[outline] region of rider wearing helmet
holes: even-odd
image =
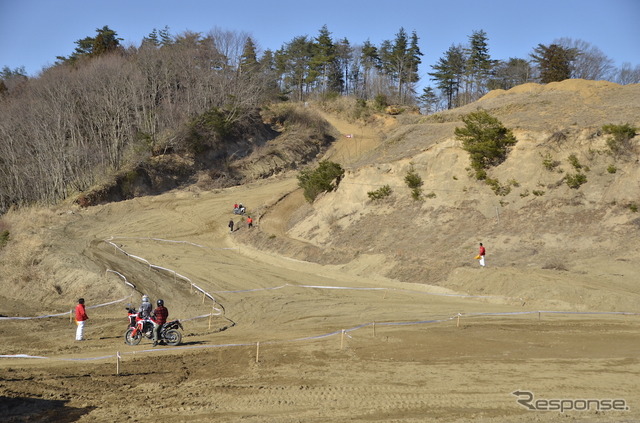
[[[164,305],[164,301],[161,299],[157,299],[157,307],[152,313],[152,321],[154,325],[153,338],[153,344],[155,347],[158,343],[160,329],[167,320],[169,314],[168,309]]]
[[[148,319],[150,317],[152,309],[152,306],[149,299],[148,295],[144,294],[142,297],[142,302],[140,308],[140,317],[144,319]]]

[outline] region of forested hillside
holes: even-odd
[[[96,30],[96,35],[76,41],[76,51],[30,79],[19,70],[3,69],[0,78],[0,214],[11,206],[38,203],[51,204],[74,195],[89,203],[101,196],[107,199],[127,198],[179,186],[203,170],[223,184],[237,183],[243,177],[234,174],[231,164],[257,150],[284,129],[292,129],[283,120],[290,112],[269,112],[277,102],[327,101],[343,96],[358,100],[352,118],[361,118],[374,111],[400,113],[408,107],[428,113],[469,104],[496,87],[506,89],[530,81],[548,82],[570,78],[610,78],[622,83],[639,82],[640,70],[631,68],[613,69],[610,59],[589,43],[567,39],[535,48],[530,59],[496,60],[490,57],[488,35],[483,31],[473,31],[466,46],[452,46],[428,75],[436,85],[418,93],[421,58],[417,34],[400,28],[394,38],[376,45],[335,39],[324,25],[315,37],[299,36],[283,44],[282,49],[260,51],[255,40],[243,33],[215,30],[207,34],[185,32],[174,36],[168,29],[154,30],[136,46],[124,47],[116,32],[107,26]],[[300,141],[320,144],[274,165],[274,169],[295,167],[321,150],[332,135],[321,132],[305,135]],[[295,121],[314,128],[316,118]],[[276,170],[266,169],[258,174],[269,175]]]

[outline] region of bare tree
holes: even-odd
[[[616,82],[623,85],[630,84],[640,83],[640,65],[636,65],[634,68],[629,62],[625,62],[620,69],[617,70],[614,80]]]
[[[579,39],[575,40],[567,37],[555,40],[554,43],[568,49],[572,49],[577,52],[575,59],[572,62],[572,68],[571,77],[590,80],[597,80],[610,79],[615,69],[612,59],[608,58],[598,47],[594,46],[587,42]]]

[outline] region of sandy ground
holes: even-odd
[[[640,422],[640,328],[637,244],[613,250],[623,226],[612,224],[596,237],[610,244],[609,250],[598,250],[585,235],[574,241],[599,252],[577,261],[557,260],[569,270],[542,269],[507,251],[517,244],[529,244],[541,251],[567,242],[574,234],[527,238],[527,220],[515,220],[487,233],[504,244],[503,257],[490,256],[485,270],[452,255],[441,260],[451,273],[436,286],[382,277],[386,257],[364,241],[356,247],[365,252],[342,264],[324,265],[292,257],[310,257],[326,243],[327,233],[296,221],[296,214],[310,217],[293,173],[226,190],[206,191],[194,188],[84,209],[62,208],[55,219],[44,224],[33,223],[32,233],[44,233],[44,260],[57,276],[42,286],[0,284],[0,330],[0,422],[271,422]],[[139,304],[141,293],[164,299],[171,316],[184,322],[183,343],[177,347],[153,346],[149,339],[134,347],[124,344],[127,303]],[[379,143],[376,131],[333,121],[339,132],[356,136],[339,141],[325,156],[350,166]],[[326,210],[337,238],[340,226],[331,219],[332,210],[339,210],[345,221],[358,215],[346,210],[345,195],[362,196],[363,187],[345,185],[334,206],[329,195],[317,202],[317,216]],[[75,326],[68,313],[80,295],[86,299],[90,319],[86,329],[87,342],[74,342]],[[425,228],[381,232],[376,242],[391,242],[393,237],[421,237]],[[373,181],[386,171],[384,165],[364,180],[368,168],[350,169],[347,181]],[[258,224],[252,229],[230,209],[235,202],[243,202]],[[567,228],[562,212],[556,221],[544,220],[549,227]],[[355,245],[357,223],[342,229]],[[314,243],[303,244],[304,232],[317,234]],[[237,230],[230,234],[227,224],[233,218]],[[412,152],[398,143],[387,148]],[[436,213],[422,210],[421,214],[435,220]],[[451,215],[436,222],[444,228]],[[451,201],[443,193],[435,201]],[[507,205],[501,222],[508,222]]]
[[[244,202],[249,208],[266,207],[297,186],[294,178],[281,178],[218,192],[177,192],[91,208],[72,215],[58,230],[68,250],[78,250],[105,269],[101,292],[111,292],[111,298],[99,298],[86,291],[89,318],[86,342],[74,342],[74,325],[68,317],[2,321],[3,355],[25,354],[44,358],[1,358],[0,421],[102,422],[123,421],[227,422],[446,421],[526,422],[533,421],[640,421],[640,393],[638,389],[640,332],[637,315],[604,315],[539,313],[517,298],[462,296],[438,287],[354,276],[337,266],[321,266],[264,253],[235,242],[236,237],[249,230],[242,222],[232,235],[225,226],[230,218],[239,221],[229,210],[234,201]],[[164,298],[173,318],[184,320],[184,343],[178,347],[153,347],[148,339],[135,347],[124,345],[123,334],[126,327],[125,302],[139,302],[139,291]],[[593,402],[588,411],[533,411],[518,403],[515,391],[530,391],[536,400],[621,399],[628,411],[597,411]],[[174,271],[213,296],[216,303],[200,294],[187,280],[150,267],[148,263]],[[138,288],[135,292],[107,269],[117,270]],[[90,308],[131,295],[131,299],[97,308]],[[65,310],[33,310],[35,316]],[[583,402],[565,402],[565,407],[585,407]],[[122,250],[148,261],[144,262],[122,254]],[[492,272],[492,268],[473,269],[473,273]],[[116,353],[122,355],[118,375]]]

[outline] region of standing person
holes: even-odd
[[[479,243],[479,263],[481,267],[485,267],[485,260],[486,250],[482,243]]]
[[[84,334],[84,326],[87,319],[88,321],[88,317],[85,310],[85,302],[84,298],[79,298],[78,303],[75,309],[75,318],[77,326],[76,334],[75,339],[77,341],[85,341]]]
[[[228,224],[229,229],[230,227],[230,232],[233,232],[234,224],[234,223],[233,219],[231,219]]]
[[[149,319],[152,311],[152,306],[149,299],[148,295],[144,294],[142,297],[142,301],[139,312],[141,318],[145,319]]]
[[[162,326],[167,320],[169,314],[168,309],[164,305],[164,301],[161,299],[157,299],[157,307],[152,313],[152,321],[154,326],[153,337],[153,346],[158,345],[159,333]]]
[[[249,215],[247,219],[248,228],[252,228],[253,224],[253,220]]]

